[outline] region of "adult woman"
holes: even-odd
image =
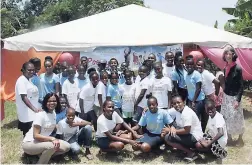
[[[228,48],[224,51],[223,55],[223,59],[227,64],[224,70],[225,79],[224,92],[222,105],[221,109],[221,113],[224,117],[226,121],[228,136],[228,143],[233,144],[232,135],[239,134],[238,143],[238,144],[243,145],[244,143],[242,137],[245,129],[243,112],[241,104],[241,99],[243,91],[243,83],[242,70],[240,66],[236,64],[237,55],[234,49],[235,48]]]
[[[31,62],[28,62],[24,63],[21,70],[23,73],[23,75],[19,77],[16,83],[15,87],[16,103],[18,118],[19,122],[18,125],[18,129],[20,129],[23,133],[23,137],[28,132],[32,125],[32,122],[34,118],[35,113],[39,112],[40,110],[38,109],[39,105],[38,103],[39,97],[39,93],[38,89],[29,79],[33,77],[35,70],[34,66]]]
[[[43,111],[37,114],[35,120],[33,121],[33,125],[29,131],[26,135],[23,141],[22,147],[25,153],[29,154],[30,155],[40,155],[39,159],[38,164],[48,164],[49,161],[51,157],[55,155],[59,155],[69,151],[70,149],[70,144],[64,141],[56,139],[56,138],[50,136],[56,126],[56,116],[55,111],[60,111],[60,106],[59,99],[57,95],[53,93],[48,93],[44,98],[42,105]]]
[[[58,96],[60,89],[60,84],[59,77],[54,73],[53,72],[53,61],[48,59],[44,61],[44,66],[46,70],[46,72],[41,74],[40,76],[41,88],[42,93],[43,97],[47,94],[50,93],[56,93]]]

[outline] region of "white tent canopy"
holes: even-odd
[[[182,43],[193,43],[213,47],[221,47],[228,43],[235,47],[248,48],[252,48],[252,39],[203,25],[171,15],[147,8],[135,5],[129,5],[124,7],[119,8],[102,13],[47,28],[4,39],[5,44],[5,48],[10,50],[27,51],[30,47],[34,47],[37,51],[88,51],[99,46],[139,46],[160,45],[164,45]]]

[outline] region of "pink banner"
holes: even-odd
[[[252,49],[250,48],[237,48],[235,49],[238,56],[237,62],[241,67],[243,71],[243,76],[244,80],[252,80]],[[224,68],[226,64],[223,60],[222,57],[224,51],[224,47],[223,49],[219,48],[214,48],[204,47],[202,46],[200,47],[204,54],[211,60],[212,60],[215,65],[222,69]]]

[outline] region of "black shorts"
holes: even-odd
[[[180,135],[175,135],[175,137],[171,136],[167,134],[165,137],[165,141],[169,141],[171,142],[178,143],[188,148],[195,148],[195,143],[196,145],[197,141],[193,135],[192,134]]]
[[[25,136],[25,134],[29,131],[32,126],[33,121],[29,122],[24,122],[26,123],[22,122],[19,121],[18,124],[18,129],[22,131],[23,132],[23,136]]]

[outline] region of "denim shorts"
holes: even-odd
[[[112,141],[107,137],[97,137],[97,144],[100,149],[109,149],[109,145]]]

